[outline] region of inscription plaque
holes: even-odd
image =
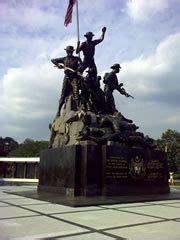
[[[128,163],[127,158],[126,160],[123,156],[117,157],[110,156],[109,159],[106,160],[106,182],[110,180],[114,180],[127,179],[128,175]]]
[[[160,183],[166,182],[168,178],[167,169],[167,162],[164,153],[159,151],[155,151],[150,154],[150,158],[147,164],[147,173],[146,180],[149,181],[155,181],[157,184]]]
[[[127,148],[123,146],[116,147],[112,146],[106,148],[105,161],[105,169],[104,180],[105,184],[109,184],[118,183],[124,182],[128,177],[129,168],[128,167],[128,155]]]

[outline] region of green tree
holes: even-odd
[[[6,137],[4,138],[0,137],[0,156],[7,156],[9,152],[15,150],[17,147],[18,149],[18,142],[14,140],[14,139],[10,137]]]
[[[48,141],[35,141],[31,139],[24,139],[26,140],[22,143],[18,145],[20,146],[16,149],[12,151],[8,154],[8,157],[39,157],[40,155],[40,151],[41,151],[48,148]]]
[[[160,149],[166,151],[167,153],[168,162],[169,166],[169,170],[175,172],[179,172],[180,174],[180,132],[174,130],[168,129],[166,132],[162,133],[162,134],[161,138],[157,140],[157,143]]]

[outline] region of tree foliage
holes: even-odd
[[[18,149],[18,142],[14,140],[14,139],[10,137],[6,137],[4,138],[0,137],[0,156],[2,157],[7,156],[9,152],[15,150],[17,147]]]
[[[31,139],[24,139],[26,140],[22,143],[18,145],[20,146],[16,149],[12,151],[8,154],[8,157],[39,157],[40,155],[40,151],[48,148],[48,141],[35,141]]]
[[[161,138],[157,140],[157,143],[160,149],[166,151],[167,153],[168,162],[169,166],[169,170],[175,172],[179,172],[180,174],[180,132],[174,130],[168,129],[166,132],[162,133],[162,134]]]

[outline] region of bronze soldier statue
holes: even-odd
[[[105,85],[104,88],[106,103],[107,107],[107,111],[109,114],[113,114],[118,111],[115,106],[115,103],[113,95],[113,91],[116,90],[120,92],[121,94],[127,96],[125,97],[130,97],[134,98],[131,95],[126,92],[124,88],[122,88],[123,84],[123,83],[118,84],[118,79],[116,75],[120,71],[121,67],[119,64],[115,64],[111,66],[112,71],[110,73],[106,73],[104,76],[104,81],[103,81]]]
[[[100,87],[100,84],[101,76],[96,76],[95,71],[97,71],[93,68],[89,68],[86,72],[87,72],[87,74],[83,79],[81,82],[82,89],[81,94],[81,99],[84,110],[89,111],[91,111],[95,113],[104,112],[105,110],[105,95],[103,91]]]
[[[62,68],[63,66],[64,70],[65,76],[63,82],[61,97],[60,97],[58,109],[57,116],[60,116],[60,112],[63,105],[65,101],[65,98],[70,94],[71,90],[73,94],[73,98],[75,105],[74,110],[77,110],[78,106],[79,91],[78,86],[78,79],[76,74],[76,70],[77,70],[81,62],[81,59],[78,57],[73,55],[74,50],[75,50],[73,46],[68,46],[65,48],[67,55],[66,57],[65,57],[53,59],[51,60],[53,64],[55,64],[58,68]],[[64,65],[62,66],[60,65],[59,64],[60,63]]]
[[[81,45],[80,46],[80,42],[78,42],[76,52],[77,54],[81,52],[82,50],[84,57],[83,61],[82,63],[78,70],[81,73],[88,67],[92,69],[93,68],[95,69],[95,73],[97,76],[97,70],[96,65],[94,59],[95,50],[95,46],[104,40],[105,33],[106,31],[106,27],[103,27],[102,30],[102,35],[100,39],[92,40],[94,35],[92,32],[88,32],[83,36],[85,36],[87,40],[86,41],[81,43]]]

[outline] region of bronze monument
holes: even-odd
[[[107,73],[103,76],[104,88],[104,92],[101,88],[101,77],[97,72],[97,68],[94,60],[95,46],[103,41],[106,30],[105,26],[102,30],[102,38],[95,40],[92,39],[94,35],[92,32],[87,32],[84,36],[88,39],[81,44],[78,42],[76,53],[83,52],[84,58],[82,62],[79,56],[73,56],[74,46],[66,46],[67,56],[50,60],[59,68],[64,70],[65,75],[57,113],[51,125],[50,123],[51,136],[49,145],[49,149],[41,153],[40,168],[39,191],[56,191],[62,196],[74,198],[80,196],[117,196],[128,195],[165,193],[169,191],[167,161],[165,153],[159,150],[153,139],[138,131],[139,127],[134,124],[132,120],[126,118],[116,108],[113,92],[116,90],[124,96],[134,98],[123,89],[123,84],[118,82],[116,74],[120,72],[121,67],[119,63],[115,63],[109,67],[113,70]],[[82,74],[86,68],[86,73]]]

